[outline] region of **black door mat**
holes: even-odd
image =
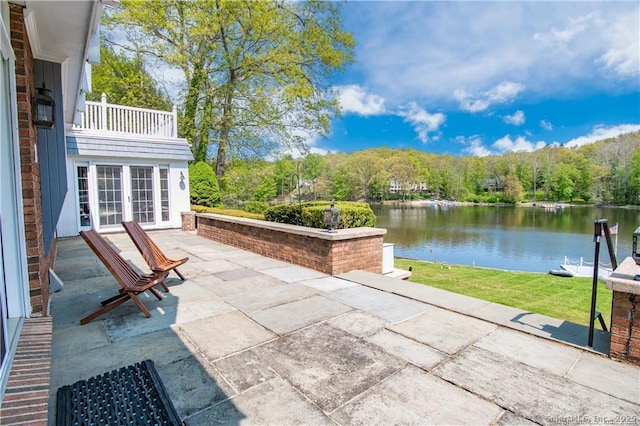
[[[109,372],[59,388],[57,394],[57,408],[56,425],[181,425],[178,415],[155,368],[152,360],[145,361]]]

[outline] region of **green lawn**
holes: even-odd
[[[411,266],[413,270],[410,281],[529,311],[588,326],[590,310],[592,278],[569,278],[540,273],[518,272],[456,265],[452,265],[395,258],[395,267],[407,270]],[[607,326],[610,327],[610,319],[612,292],[606,288],[603,282],[598,282],[597,311],[601,312]]]

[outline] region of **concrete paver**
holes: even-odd
[[[250,313],[249,316],[257,322],[276,333],[282,335],[330,318],[343,314],[352,309],[340,303],[326,298],[322,296],[313,296],[301,300],[295,301],[256,312]]]
[[[408,367],[366,392],[331,415],[339,424],[362,425],[421,424],[464,425],[491,424],[502,414],[503,409],[455,386],[414,367]]]
[[[326,277],[326,274],[310,269],[298,266],[289,266],[285,267],[281,267],[270,269],[264,269],[262,272],[286,282],[292,283],[294,282]]]
[[[279,378],[274,378],[231,399],[212,407],[189,418],[187,423],[191,426],[230,425],[241,424],[246,425],[336,425],[326,415],[303,396],[288,382]]]
[[[640,404],[640,369],[632,365],[619,362],[613,362],[609,359],[598,354],[594,354],[583,352],[567,376],[571,380],[589,387],[636,404]]]
[[[577,361],[581,353],[578,349],[567,346],[558,346],[554,342],[534,336],[503,328],[498,328],[490,334],[476,342],[474,346],[490,351],[534,367],[549,371],[557,375],[562,376],[566,375],[571,369]]]
[[[162,380],[178,414],[182,419],[206,409],[212,405],[219,403],[235,395],[235,390],[225,382],[213,365],[197,356],[190,356],[178,361],[157,367],[158,373]]]
[[[275,335],[247,317],[242,313],[236,311],[179,325],[178,329],[186,335],[197,347],[209,361],[214,361],[220,358],[274,339]]]
[[[329,413],[369,388],[393,374],[405,365],[403,361],[386,353],[379,347],[367,344],[361,340],[325,324],[319,324],[289,335],[261,347],[259,357],[282,377],[291,383],[313,402],[325,412]]]
[[[359,311],[353,311],[332,319],[327,322],[330,325],[334,327],[347,332],[357,337],[361,338],[375,334],[384,328],[386,323],[385,321],[377,317],[367,313]]]
[[[366,341],[373,343],[383,348],[388,352],[413,364],[423,369],[428,370],[434,367],[447,358],[447,355],[420,343],[400,335],[387,330],[382,330],[375,335],[365,338]]]
[[[51,296],[54,319],[50,419],[55,417],[55,392],[59,386],[152,358],[181,417],[191,425],[230,424],[451,424],[540,424],[612,422],[637,421],[640,410],[640,367],[615,362],[583,347],[587,329],[571,323],[359,270],[337,278],[197,237],[194,233],[171,230],[149,232],[166,253],[191,257],[180,269],[188,279],[181,281],[172,273],[167,283],[171,290],[161,301],[142,295],[153,316],[148,319],[129,301],[82,327],[78,319],[96,310],[100,300],[113,295],[120,288],[80,238],[60,239],[55,270],[65,277],[65,288]],[[136,266],[143,269],[142,259],[125,233],[105,236]],[[608,333],[596,332],[597,351],[607,351]]]
[[[253,350],[247,350],[216,361],[215,364],[216,368],[229,384],[238,392],[243,392],[252,387],[278,376],[268,365],[264,364]]]
[[[456,357],[433,370],[434,374],[448,381],[496,403],[521,416],[540,424],[577,423],[566,419],[590,418],[593,422],[597,418],[605,418],[612,421],[620,416],[638,412],[638,406],[583,386],[561,377],[479,348],[473,347],[465,350]]]
[[[227,302],[247,313],[253,312],[266,309],[275,306],[305,298],[310,297],[319,293],[317,290],[297,283],[287,284],[289,283],[282,283],[279,285],[261,289],[257,289],[251,292],[245,292],[224,298]]]
[[[321,291],[326,292],[330,292],[343,289],[357,286],[357,284],[344,280],[333,277],[323,277],[319,278],[313,279],[308,280],[300,281],[300,283],[314,288]]]
[[[388,326],[389,330],[423,343],[447,354],[454,354],[497,329],[496,325],[460,314],[435,308],[430,311],[399,324]]]
[[[391,294],[382,292],[365,287],[359,286],[329,293],[325,296],[345,304],[370,313],[389,322],[394,323],[402,321],[429,310],[433,309],[427,305]]]

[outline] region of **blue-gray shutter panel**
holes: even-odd
[[[55,102],[55,124],[53,129],[44,129],[38,128],[37,133],[38,139],[37,148],[40,177],[45,254],[48,254],[54,237],[56,228],[68,187],[66,169],[66,147],[64,129],[64,118],[61,79],[61,64],[39,60],[34,60],[34,82],[36,87],[40,87],[44,83],[47,89],[52,90],[50,94]]]

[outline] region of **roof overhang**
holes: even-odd
[[[86,92],[91,91],[91,63],[99,62],[100,37],[99,29],[102,6],[101,0],[74,0],[58,1],[36,0],[22,0],[15,2],[24,5],[24,18],[34,58],[62,64],[62,86],[64,105],[64,113],[65,127],[69,128],[75,120],[77,110],[84,108],[84,99]]]

